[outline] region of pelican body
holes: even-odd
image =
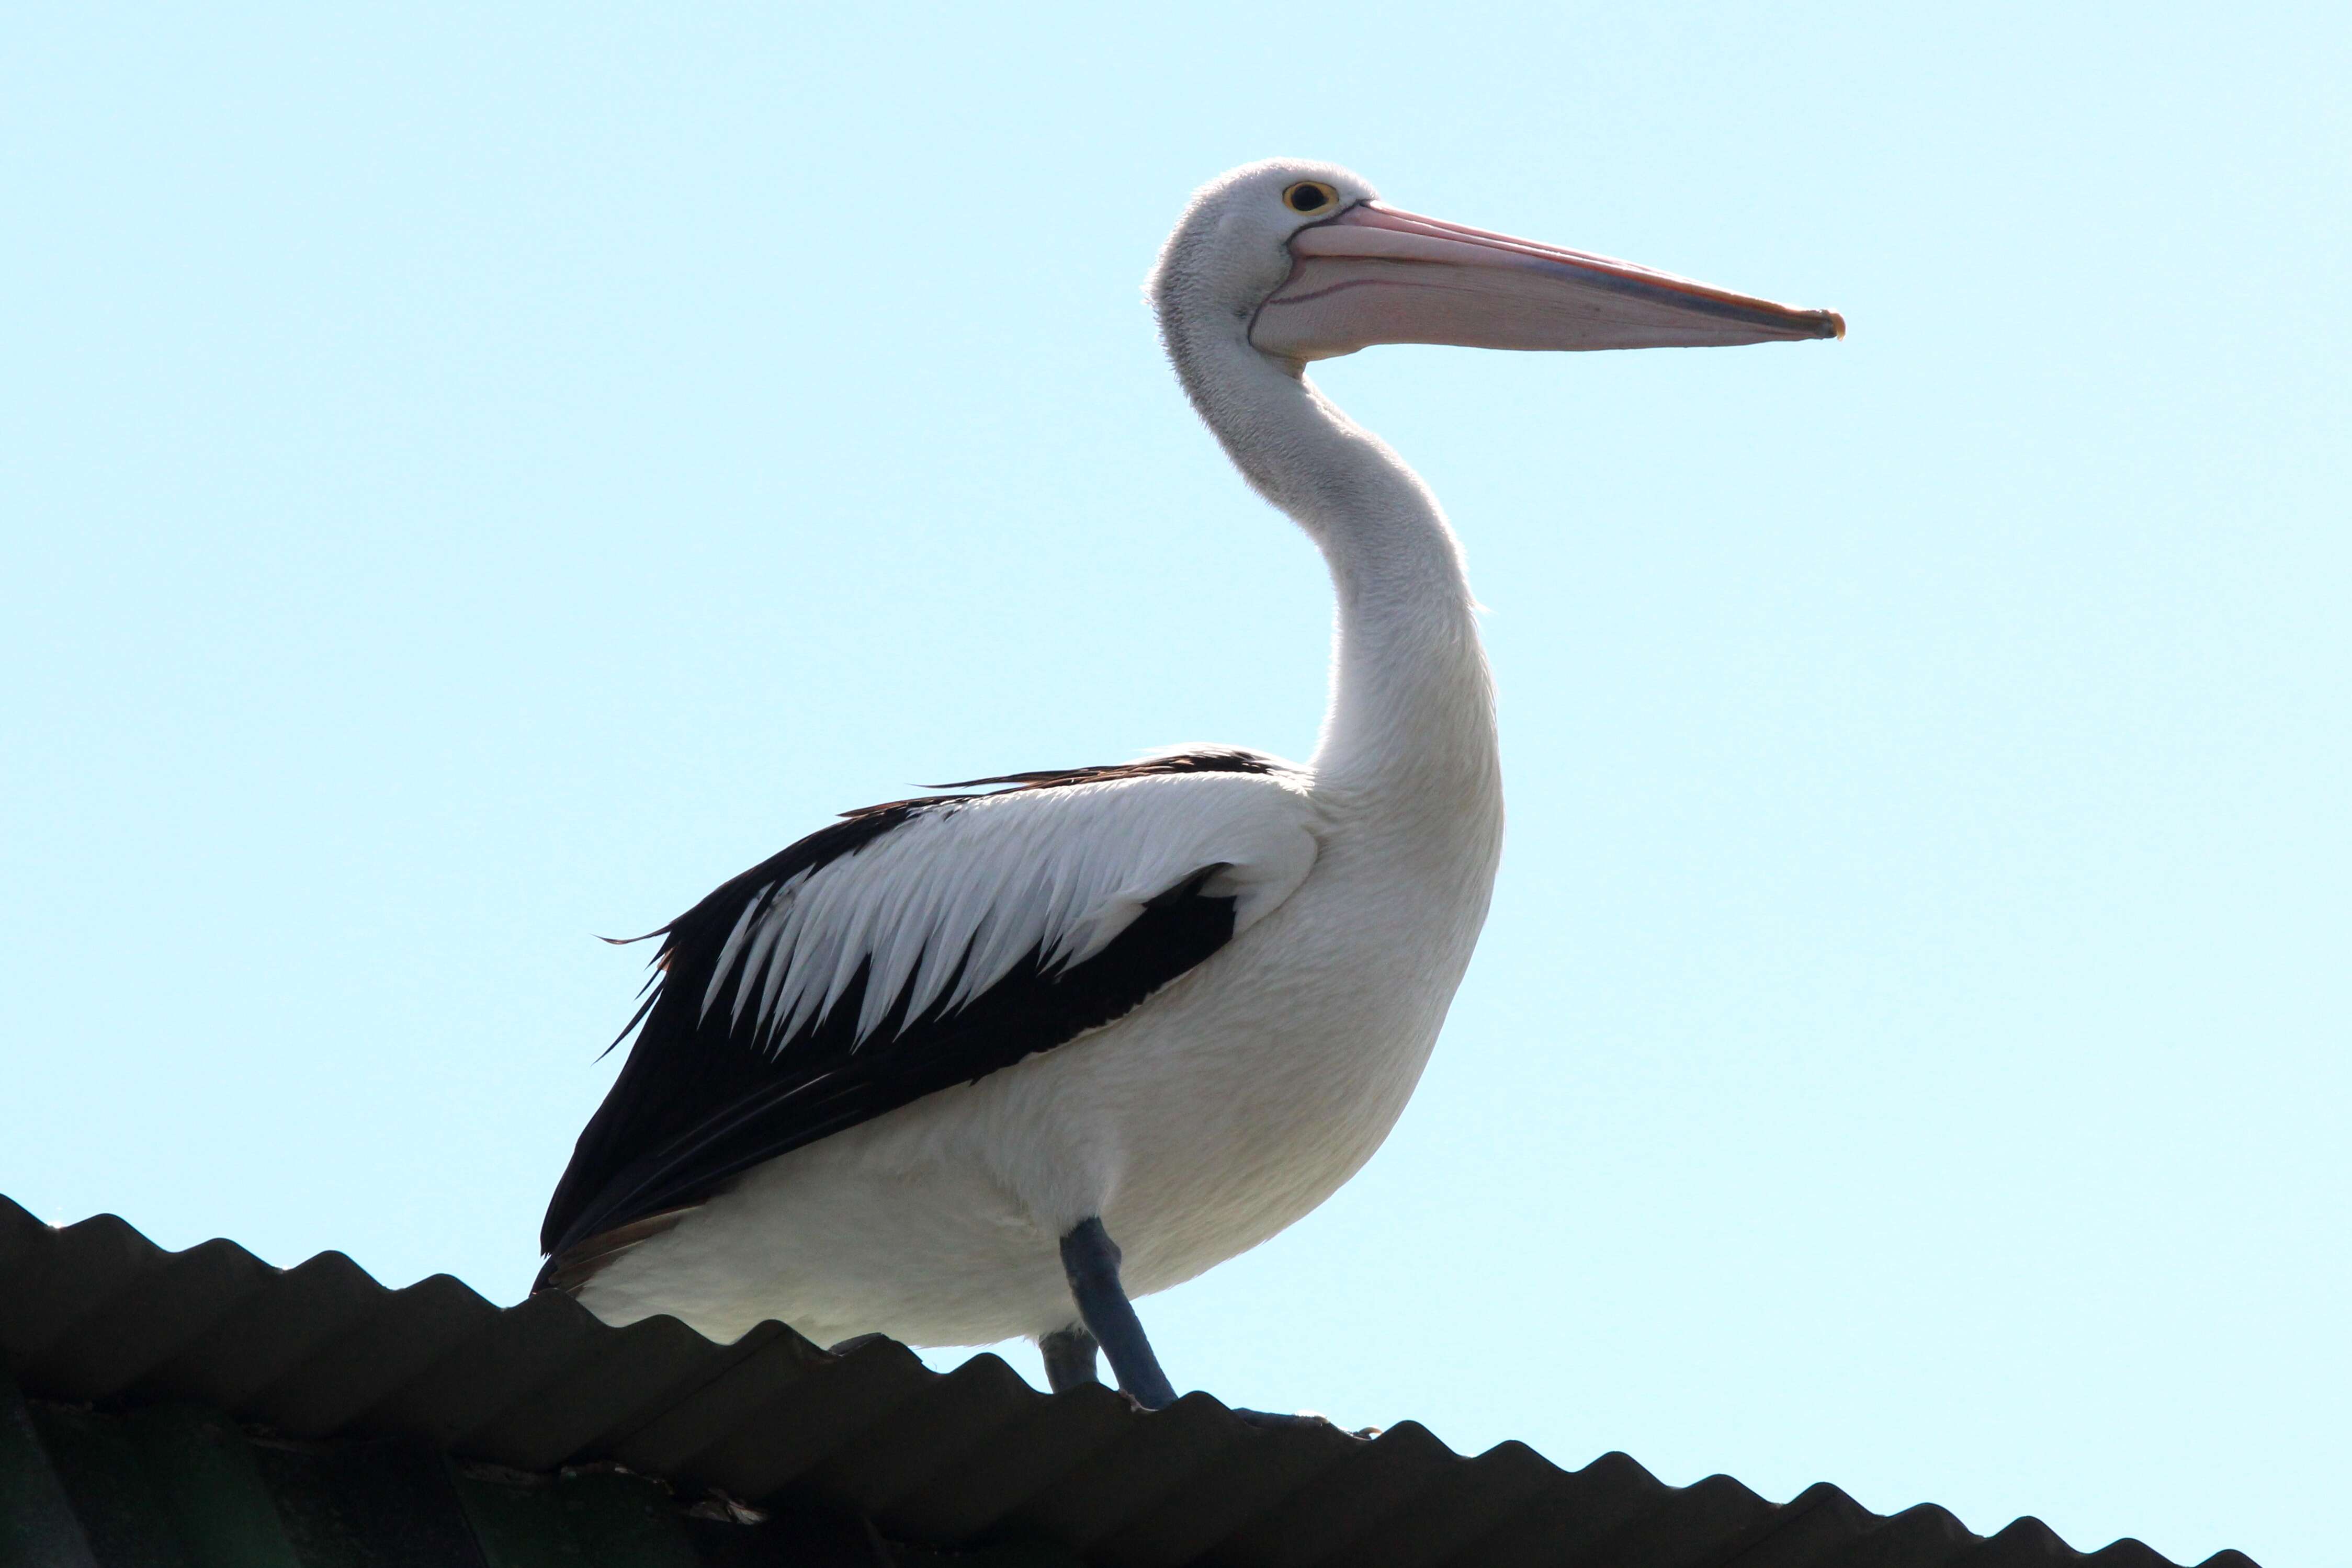
[[[1486,914],[1505,826],[1491,685],[1460,548],[1431,491],[1391,449],[1326,401],[1303,371],[1307,362],[1388,341],[1556,350],[1743,343],[1843,335],[1839,318],[1728,293],[1646,268],[1399,212],[1343,168],[1286,159],[1237,169],[1195,193],[1149,285],[1169,355],[1193,405],[1249,484],[1307,532],[1328,560],[1338,608],[1331,694],[1317,751],[1303,763],[1232,747],[1184,747],[1121,765],[998,777],[854,812],[726,883],[667,928],[627,1065],[585,1132],[549,1208],[541,1280],[616,1324],[667,1312],[720,1341],[777,1318],[823,1343],[876,1332],[920,1345],[1038,1339],[1055,1387],[1091,1379],[1099,1343],[1126,1390],[1150,1407],[1174,1398],[1130,1304],[1272,1238],[1322,1203],[1379,1148],[1419,1081]]]

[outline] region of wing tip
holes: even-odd
[[[668,1231],[702,1206],[694,1203],[648,1215],[556,1248],[545,1255],[530,1293],[533,1295],[555,1292],[572,1294],[623,1254]]]

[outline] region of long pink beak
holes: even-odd
[[[1500,349],[1577,350],[1675,346],[1717,346],[1844,336],[1844,322],[1834,311],[1804,309],[1734,293],[1624,261],[1458,225],[1367,202],[1292,235],[1292,276],[1258,308],[1250,340],[1264,351],[1302,361],[1329,358],[1382,343],[1423,343]]]

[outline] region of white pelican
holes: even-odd
[[[1169,356],[1192,402],[1248,482],[1320,547],[1337,591],[1337,652],[1318,748],[1305,764],[1225,746],[1177,748],[1121,765],[1014,774],[854,811],[725,883],[667,927],[626,1066],[579,1141],[545,1217],[541,1288],[562,1289],[615,1324],[667,1312],[722,1341],[773,1317],[824,1343],[875,1333],[929,1346],[1038,1339],[1055,1389],[1093,1380],[1098,1345],[1130,1397],[1153,1409],[1175,1398],[1130,1305],[1267,1239],[1321,1204],[1380,1146],[1416,1084],[1486,914],[1504,823],[1489,676],[1459,546],[1430,490],[1386,444],[1343,416],[1302,373],[1306,362],[1388,342],[1569,350],[1841,337],[1840,318],[1729,293],[1635,265],[1421,217],[1383,204],[1362,178],[1328,163],[1278,160],[1234,170],[1194,194],[1148,285]]]

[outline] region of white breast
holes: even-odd
[[[978,1343],[1050,1332],[1073,1317],[1056,1241],[1076,1221],[1098,1213],[1125,1252],[1126,1284],[1137,1295],[1172,1286],[1271,1237],[1320,1204],[1375,1152],[1412,1092],[1483,920],[1499,843],[1500,801],[1488,789],[1433,819],[1327,799],[1315,867],[1288,899],[1206,962],[1112,1025],[970,1085],[949,1090],[769,1163],[672,1230],[625,1254],[584,1286],[581,1300],[612,1322],[670,1312],[715,1337],[734,1338],[767,1317],[787,1321],[821,1343],[874,1331],[917,1343]]]

